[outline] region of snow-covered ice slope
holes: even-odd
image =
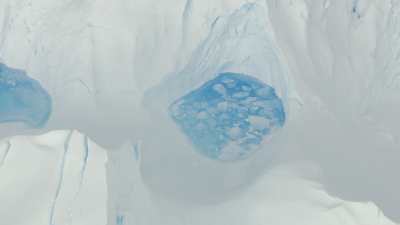
[[[2,141],[0,145],[0,224],[37,225],[85,225],[92,224],[105,225],[107,216],[107,189],[105,169],[106,152],[89,141],[88,137],[77,132],[69,131],[55,131],[43,135],[34,137],[20,136]]]
[[[106,216],[109,225],[210,224],[331,224],[392,224],[387,218],[400,223],[400,182],[396,172],[400,170],[400,123],[398,117],[400,110],[400,2],[396,0],[172,0],[56,0],[0,0],[0,62],[10,68],[25,71],[29,78],[38,82],[51,98],[52,108],[50,116],[39,130],[13,123],[0,123],[0,138],[28,134],[39,134],[57,129],[67,130],[76,129],[101,146],[106,148],[109,160],[106,172],[101,165],[93,169],[94,182],[100,185],[80,197],[96,195],[78,205],[93,204],[103,209],[104,205],[97,202],[108,198],[107,213],[100,212],[98,220],[83,224],[105,224]],[[255,135],[260,148],[240,160],[222,161],[201,153],[203,143],[196,147],[191,139],[199,137],[197,133],[188,134],[182,127],[183,122],[171,114],[174,103],[202,90],[208,82],[216,81],[224,73],[244,74],[273,89],[285,115],[284,123],[265,138]],[[0,159],[0,182],[23,183],[15,186],[0,185],[1,197],[23,212],[1,205],[0,212],[15,224],[48,223],[68,223],[69,213],[64,210],[78,183],[85,151],[80,147],[74,150],[79,160],[61,160],[64,153],[72,153],[63,146],[68,132],[62,131],[58,143],[53,142],[53,134],[40,137],[40,144],[25,149],[26,138],[15,137],[1,144]],[[60,179],[60,167],[71,169],[72,179],[64,189],[57,185]],[[22,197],[9,196],[10,190],[26,192],[40,208],[32,206]],[[236,123],[244,128],[255,118],[239,119],[233,116]],[[44,174],[26,167],[47,166]],[[74,132],[72,140],[79,139],[81,144],[88,140]],[[104,162],[103,152],[97,149],[95,154],[101,154],[95,164]],[[215,146],[221,147],[223,138],[213,138]],[[241,134],[235,128],[231,133],[218,132],[214,135]],[[243,110],[251,113],[251,105],[244,105]],[[17,179],[27,172],[32,173],[23,180]],[[43,103],[42,98],[33,95],[28,96]],[[318,177],[313,170],[301,168],[316,167]],[[107,195],[104,178],[107,173]],[[229,111],[228,115],[240,115]],[[61,176],[65,182],[69,176]],[[242,104],[238,99],[233,104]]]
[[[147,186],[141,170],[143,157],[140,152],[140,147],[127,144],[121,150],[113,153],[109,163],[110,189],[114,190],[110,193],[109,225],[128,225],[132,224],[155,225],[159,224],[174,225],[188,224],[193,225],[209,224],[250,225],[266,224],[287,225],[293,224],[304,225],[319,225],[323,224],[340,225],[374,225],[378,224],[387,225],[395,225],[395,223],[386,218],[381,210],[372,202],[354,202],[346,201],[333,197],[326,193],[322,185],[311,180],[316,178],[320,172],[318,168],[307,162],[283,164],[274,167],[260,177],[251,185],[247,188],[242,188],[229,197],[222,200],[217,198],[211,200],[203,198],[201,202],[192,198],[179,199],[175,197],[177,193],[168,193],[156,192]],[[180,183],[181,186],[192,187],[187,183]],[[214,191],[211,187],[207,192],[212,195]],[[124,173],[127,169],[131,173]]]
[[[400,44],[399,33],[400,1],[359,1],[268,1],[270,19],[280,46],[291,68],[291,74],[296,77],[297,87],[305,90],[301,93],[308,92],[303,97],[302,111],[310,116],[305,116],[309,138],[303,137],[302,143],[306,142],[310,146],[316,146],[300,153],[319,162],[325,174],[324,183],[328,190],[338,196],[353,200],[373,200],[388,215],[400,222],[399,193],[400,183],[395,174],[400,168],[399,158],[400,154],[399,145],[400,121],[394,116],[400,112],[400,89],[398,83],[400,67],[399,48]],[[300,119],[296,119],[298,124]]]

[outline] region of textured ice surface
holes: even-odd
[[[245,158],[251,153],[259,147],[264,137],[271,134],[275,128],[282,127],[285,120],[285,114],[282,102],[276,95],[274,89],[260,81],[247,75],[234,73],[221,73],[216,78],[207,82],[197,89],[179,99],[170,106],[170,112],[172,117],[194,144],[199,151],[210,158],[225,160],[235,160]]]
[[[51,112],[51,100],[48,94],[40,85],[37,81],[28,77],[24,71],[8,67],[4,64],[0,63],[0,123],[9,122],[23,122],[34,127],[39,127],[44,125],[47,121]]]
[[[113,206],[109,219],[113,225],[134,225],[138,224],[143,225],[202,225],[206,224],[215,225],[250,225],[269,224],[290,225],[294,224],[301,225],[319,225],[324,224],[341,225],[346,224],[353,225],[357,224],[374,225],[378,224],[387,225],[396,225],[382,215],[381,211],[373,203],[367,202],[360,203],[345,201],[334,197],[322,191],[323,187],[319,184],[303,178],[299,174],[307,173],[308,175],[317,173],[312,166],[305,164],[294,164],[275,167],[263,175],[252,185],[238,193],[227,201],[218,201],[214,204],[200,204],[186,200],[178,201],[155,193],[148,188],[140,172],[140,162],[134,159],[131,146],[114,154],[119,154],[109,164],[115,190],[109,200]],[[129,175],[123,171],[130,169]],[[222,163],[226,165],[231,163]]]
[[[51,120],[44,125],[46,129],[79,129],[97,142],[114,148],[127,139],[133,142],[143,137],[143,157],[140,166],[133,163],[135,157],[132,151],[109,163],[108,171],[109,197],[108,224],[141,225],[195,225],[324,224],[393,224],[386,220],[384,214],[399,222],[400,181],[396,172],[400,170],[400,128],[398,118],[400,111],[400,2],[395,0],[265,0],[134,0],[97,1],[45,0],[0,0],[0,61],[17,68],[22,68],[40,82],[51,94],[53,105]],[[286,117],[285,128],[252,157],[230,163],[223,163],[203,157],[190,150],[193,146],[170,118],[152,117],[149,125],[142,122],[148,114],[134,111],[141,104],[143,91],[156,84],[167,74],[176,74],[161,82],[165,90],[151,102],[160,107],[157,112],[166,111],[172,102],[226,71],[248,74],[273,87],[285,106]],[[67,204],[77,189],[65,184],[79,185],[85,154],[82,148],[63,149],[62,140],[56,151],[50,151],[45,143],[53,139],[46,136],[39,146],[23,145],[21,138],[0,144],[1,223],[18,225],[49,224],[50,208],[56,225],[71,224]],[[321,177],[315,178],[309,170],[302,172],[292,164],[305,159],[321,167]],[[83,224],[105,224],[106,213],[93,214],[82,211]],[[0,123],[0,135],[20,134],[25,131],[9,132],[8,124]],[[321,187],[315,184],[303,185],[298,180],[307,179],[322,182]],[[283,161],[288,163],[290,176],[278,170]],[[264,156],[271,149],[279,153],[277,159]],[[100,189],[91,187],[80,197],[87,197]],[[69,157],[74,150],[81,150],[78,161]],[[96,222],[84,221],[88,214],[99,216]],[[98,203],[89,197],[77,205]],[[373,202],[384,211],[382,215],[376,206],[353,201]],[[103,170],[95,169],[89,175],[104,174]],[[196,204],[203,199],[213,199],[207,204]],[[239,130],[234,128],[230,133],[234,138]],[[60,180],[60,170],[63,166],[66,172]],[[326,189],[333,195],[344,200],[327,196]],[[96,182],[84,179],[83,185]],[[59,164],[65,154],[66,164]],[[72,168],[74,180],[68,177]],[[55,202],[56,188],[60,188]]]
[[[84,135],[77,132],[67,131],[54,131],[40,136],[29,137],[23,136],[15,137],[0,142],[0,203],[0,224],[37,225],[105,225],[107,216],[107,193],[106,174],[104,165],[106,161],[106,152],[99,148]]]

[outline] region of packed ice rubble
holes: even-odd
[[[47,121],[50,115],[51,109],[51,99],[47,92],[42,88],[38,82],[28,77],[23,71],[7,67],[5,64],[0,63],[0,100],[1,104],[0,111],[0,123],[11,122],[23,122],[31,126],[36,127],[43,126]]]
[[[105,164],[106,156],[105,151],[99,148],[84,135],[73,131],[54,131],[44,135],[32,137],[20,136],[5,140],[0,145],[0,154],[1,158],[0,171],[0,200],[3,204],[0,208],[1,224],[60,225],[69,224],[74,225],[105,224],[107,216],[107,192]]]
[[[270,134],[276,128],[284,126],[285,114],[281,100],[276,95],[274,89],[247,75],[230,73],[223,73],[213,80],[209,81],[198,89],[186,95],[178,100],[170,106],[170,112],[173,118],[188,136],[201,153],[211,158],[225,160],[234,160],[246,158],[251,153],[258,148],[265,136]]]

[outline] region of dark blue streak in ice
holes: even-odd
[[[359,20],[361,17],[361,15],[358,9],[359,5],[358,7],[359,3],[359,0],[353,0],[352,7],[352,12]]]
[[[51,99],[49,95],[36,80],[28,77],[24,71],[11,68],[1,63],[0,64],[0,123],[9,122],[22,122],[27,124],[32,127],[42,127],[47,121],[51,112]]]
[[[72,136],[73,132],[74,131],[70,130],[66,138],[64,143],[64,147],[62,156],[60,166],[58,173],[59,173],[58,180],[56,188],[55,195],[51,203],[49,225],[57,225],[55,219],[55,214],[57,205],[63,184],[64,180],[64,174],[65,166],[67,155],[69,151],[70,143]]]
[[[258,148],[264,137],[270,134],[276,128],[282,127],[285,121],[285,114],[282,102],[276,94],[274,89],[258,80],[247,75],[234,73],[221,73],[214,79],[207,82],[202,86],[179,99],[172,104],[169,109],[171,115],[174,120],[189,138],[196,148],[203,154],[213,159],[228,160],[234,160],[246,158],[252,152]]]
[[[117,215],[116,220],[116,224],[119,225],[123,225],[124,223],[124,216],[120,215]]]

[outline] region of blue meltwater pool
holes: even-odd
[[[243,159],[259,148],[264,138],[271,134],[277,128],[281,128],[285,122],[285,114],[284,107],[281,100],[276,94],[274,88],[253,77],[244,74],[232,73],[221,73],[215,78],[207,82],[200,87],[175,101],[169,108],[170,115],[177,124],[193,144],[198,151],[209,158],[223,160],[234,160]]]

